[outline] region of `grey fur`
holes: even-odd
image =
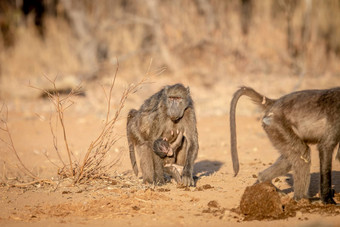
[[[316,144],[319,151],[320,161],[320,193],[322,202],[334,204],[331,182],[332,155],[335,148],[339,143],[340,139],[340,87],[324,90],[308,90],[300,91],[288,94],[276,100],[267,98],[249,87],[242,87],[236,91],[231,102],[230,113],[231,147],[231,151],[234,171],[236,176],[239,170],[239,164],[237,150],[235,113],[238,100],[243,94],[250,97],[255,103],[261,107],[264,112],[263,121],[262,125],[273,145],[280,153],[281,155],[275,163],[265,170],[259,173],[258,181],[270,181],[274,178],[285,174],[292,170],[294,179],[294,195],[295,199],[307,198],[310,181],[310,151],[309,144]],[[337,158],[340,162],[340,148],[338,151]]]
[[[172,139],[167,137],[158,139],[154,142],[153,149],[153,151],[162,159],[164,168],[164,172],[166,173],[173,178],[174,178],[177,183],[181,183],[181,175],[183,167],[175,164],[178,148],[182,147],[184,135],[183,137],[183,132],[179,132],[177,136],[177,132],[172,132],[170,137],[176,137],[175,141],[170,144],[168,141],[172,141],[170,140]]]
[[[134,172],[138,176],[138,169],[135,156],[134,148],[136,148],[140,158],[140,166],[142,173],[144,182],[153,183],[164,183],[163,163],[158,155],[153,152],[153,144],[157,139],[166,137],[166,134],[172,131],[176,132],[179,131],[186,132],[182,144],[176,152],[176,157],[175,164],[183,166],[183,171],[181,177],[182,184],[189,186],[194,184],[193,177],[193,166],[199,149],[198,142],[198,137],[196,125],[196,119],[193,102],[190,93],[189,88],[185,88],[182,84],[176,84],[171,86],[167,86],[146,100],[139,110],[131,109],[128,115],[127,122],[127,137],[129,146],[130,158]]]

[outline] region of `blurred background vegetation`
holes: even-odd
[[[264,0],[260,1],[248,0],[104,0],[97,1],[87,0],[71,1],[67,0],[0,0],[0,65],[1,97],[20,96],[20,92],[13,94],[13,86],[20,80],[28,81],[47,75],[66,77],[71,81],[93,81],[115,71],[117,59],[120,65],[120,76],[128,83],[137,81],[145,73],[151,58],[155,69],[167,68],[163,75],[176,79],[184,77],[193,83],[198,82],[208,88],[226,78],[263,75],[290,75],[299,78],[306,76],[311,77],[320,77],[328,73],[339,74],[340,42],[340,0]]]

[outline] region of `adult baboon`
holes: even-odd
[[[185,88],[182,84],[176,84],[174,85],[165,87],[145,101],[138,111],[134,109],[130,110],[127,121],[127,136],[129,147],[130,157],[133,169],[136,175],[138,175],[138,169],[136,163],[134,148],[136,148],[140,158],[140,166],[144,182],[153,183],[164,183],[163,163],[160,158],[152,149],[154,143],[157,139],[166,137],[166,134],[172,131],[175,132],[179,131],[186,132],[181,146],[178,149],[175,164],[183,166],[181,181],[186,187],[194,184],[193,176],[193,170],[194,162],[197,156],[198,150],[198,136],[196,126],[196,120],[193,101],[190,95],[189,88]]]
[[[231,102],[230,113],[231,151],[234,171],[236,176],[239,170],[239,164],[237,151],[236,132],[235,111],[238,100],[243,94],[250,97],[255,103],[261,107],[264,112],[262,120],[262,125],[273,145],[282,154],[274,164],[265,170],[259,173],[258,181],[269,181],[278,176],[284,175],[291,170],[293,171],[294,185],[294,198],[297,199],[308,197],[308,192],[310,180],[310,149],[308,144],[317,144],[320,160],[320,191],[321,199],[323,203],[335,204],[331,187],[331,177],[332,157],[333,151],[340,141],[340,87],[324,90],[307,90],[291,93],[278,99],[270,99],[260,94],[251,88],[247,87],[241,87],[234,95]],[[340,159],[338,154],[337,158]]]
[[[181,145],[182,145],[183,137],[183,132],[177,132],[177,139],[176,137],[175,141],[170,144],[168,141],[170,141],[170,138],[164,137],[166,138],[160,138],[155,141],[153,145],[153,151],[162,159],[164,168],[164,172],[166,173],[173,178],[174,178],[177,183],[181,183],[181,176],[183,168],[184,167],[176,164],[175,165],[176,156],[177,158],[177,154],[176,152]],[[176,134],[172,131],[171,130],[171,134],[172,138]]]

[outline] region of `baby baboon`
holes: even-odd
[[[334,150],[340,141],[340,87],[324,90],[307,90],[291,93],[278,99],[270,99],[260,94],[251,88],[247,87],[241,87],[234,95],[231,102],[230,113],[231,147],[231,151],[234,171],[236,176],[239,170],[239,164],[237,151],[236,132],[235,111],[238,100],[242,95],[248,96],[258,105],[263,109],[264,113],[262,120],[262,125],[273,145],[282,154],[274,164],[265,170],[259,173],[258,181],[270,181],[274,178],[285,174],[292,170],[294,181],[294,198],[297,199],[308,197],[308,192],[310,180],[310,149],[308,144],[316,144],[319,151],[320,163],[320,192],[322,203],[335,204],[331,187],[331,178],[332,156]],[[337,157],[340,162],[339,154]]]
[[[176,135],[172,130],[171,132],[171,136],[172,138],[165,137],[157,139],[154,143],[153,146],[153,150],[160,158],[171,157],[175,157],[176,155],[174,151],[175,151],[182,145],[183,137],[183,132],[181,132],[177,130]]]
[[[172,147],[166,139],[165,139],[160,138],[155,141],[153,146],[153,150],[159,157],[163,159],[163,158],[168,157],[174,156],[174,153]]]
[[[175,164],[176,156],[176,152],[181,145],[182,145],[183,137],[183,132],[177,132],[177,137],[175,141],[170,144],[168,138],[158,139],[154,142],[153,149],[154,152],[162,159],[164,168],[164,172],[166,173],[176,180],[177,183],[181,183],[181,176],[180,178],[183,168],[183,166],[177,165]],[[171,134],[174,135],[173,131]]]
[[[163,162],[159,156],[153,152],[153,147],[154,143],[157,139],[167,137],[166,133],[179,131],[186,132],[181,145],[176,152],[176,157],[175,164],[183,166],[183,171],[181,177],[181,182],[186,186],[194,185],[193,176],[193,167],[198,151],[198,137],[196,125],[196,120],[193,101],[190,95],[189,88],[185,88],[182,84],[177,84],[165,87],[145,101],[138,111],[134,109],[130,110],[127,120],[127,137],[129,146],[130,158],[134,172],[138,176],[138,169],[136,163],[134,148],[136,148],[140,158],[140,166],[144,182],[153,183],[164,183]]]

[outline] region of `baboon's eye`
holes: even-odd
[[[170,101],[177,101],[177,102],[182,100],[182,97],[170,96],[168,97]]]

